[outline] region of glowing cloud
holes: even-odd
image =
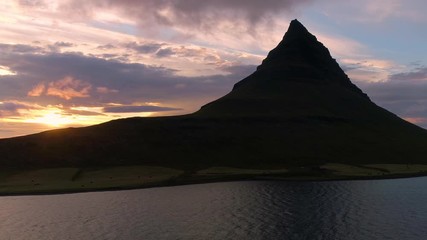
[[[64,99],[69,100],[73,98],[83,98],[90,97],[89,92],[92,87],[91,84],[75,79],[71,76],[67,76],[67,77],[57,81],[49,83],[48,89],[47,90],[46,95],[52,96],[56,96]]]
[[[169,111],[173,111],[182,110],[178,108],[164,107],[157,106],[151,105],[130,105],[128,106],[114,106],[106,107],[104,108],[104,112],[109,113],[130,113],[149,112],[158,112]]]
[[[40,83],[27,93],[28,96],[34,97],[38,97],[42,95],[44,93],[45,89],[45,85],[44,83]]]
[[[0,76],[15,75],[16,75],[16,73],[12,71],[7,67],[3,66],[0,65]]]

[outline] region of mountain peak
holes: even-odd
[[[371,103],[369,97],[353,84],[330,53],[328,49],[296,19],[291,22],[281,42],[270,52],[254,73],[234,85],[233,90],[224,97],[202,107],[200,114],[224,114],[232,116],[274,115],[287,116],[296,116],[302,114],[300,110],[305,109],[303,114],[320,115],[327,113],[334,115],[342,115],[350,110],[332,109],[335,103],[343,101],[342,99],[352,98]]]
[[[295,20],[292,20],[289,26],[287,33],[286,33],[284,38],[287,37],[287,38],[296,37],[313,36],[313,35],[309,33],[309,32],[302,23],[300,23],[297,19],[293,19]]]
[[[293,65],[292,62],[296,62],[313,65],[317,65],[328,62],[335,62],[327,48],[323,44],[318,41],[316,37],[307,30],[302,23],[301,23],[296,19],[291,21],[290,25],[281,42],[277,46],[277,47],[270,51],[267,57],[258,69],[278,65]],[[334,68],[341,68],[337,64]]]
[[[291,21],[290,25],[281,42],[272,50],[269,53],[262,63],[257,69],[258,74],[263,73],[270,76],[269,78],[280,79],[280,81],[291,81],[308,82],[316,84],[329,85],[331,84],[344,86],[367,97],[362,91],[355,86],[341,68],[337,62],[331,55],[329,51],[322,43],[318,41],[316,37],[308,31],[306,27],[296,19]],[[240,83],[236,84],[236,87],[244,83],[244,80]]]
[[[292,20],[290,23],[290,27],[295,27],[302,28],[306,30],[306,29],[301,22],[300,22],[296,19]]]

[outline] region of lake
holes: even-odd
[[[26,239],[190,239],[381,239],[427,239],[427,177],[405,179],[352,181],[308,182],[253,181],[215,183],[133,190],[56,195],[0,197],[0,239]]]

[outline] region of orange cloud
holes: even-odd
[[[414,124],[418,124],[427,123],[427,118],[417,117],[404,117],[405,120]]]
[[[44,83],[40,83],[31,90],[27,93],[28,96],[37,97],[41,96],[45,90],[45,85]]]
[[[90,89],[92,88],[91,84],[82,81],[69,76],[57,81],[49,83],[46,95],[52,96],[56,96],[64,99],[69,100],[73,98],[85,98],[90,96],[89,93]]]

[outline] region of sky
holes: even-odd
[[[234,84],[253,72],[270,51],[280,42],[292,19],[297,19],[326,46],[355,84],[370,96],[376,104],[419,126],[427,128],[427,17],[425,13],[427,2],[422,0],[261,0],[120,0],[3,0],[0,4],[0,138],[24,135],[57,128],[87,126],[115,119],[136,116],[149,117],[187,114],[196,111],[203,105],[229,92]]]

